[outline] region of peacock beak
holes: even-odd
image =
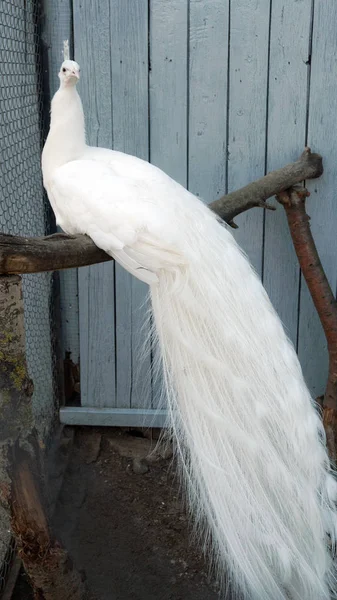
[[[80,75],[78,71],[74,70],[72,71],[72,75],[74,75],[78,80],[80,79]]]

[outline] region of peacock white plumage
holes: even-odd
[[[201,533],[210,563],[215,565],[219,574],[229,573],[233,594],[237,593],[247,600],[328,600],[336,588],[336,574],[332,556],[335,544],[337,485],[326,451],[324,429],[304,380],[297,357],[259,279],[231,234],[202,202],[156,167],[140,159],[119,152],[86,146],[83,109],[76,87],[80,68],[74,61],[64,61],[60,71],[60,88],[52,99],[50,131],[42,155],[43,180],[59,226],[69,234],[86,234],[132,274],[149,284],[159,355],[163,368],[171,425],[192,513]]]

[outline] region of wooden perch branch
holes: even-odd
[[[96,247],[94,243],[86,236],[68,236],[64,234],[57,234],[43,238],[25,238],[0,234],[0,274],[19,274],[64,269],[89,265],[112,260],[110,256]],[[219,215],[225,221],[234,226],[233,220],[235,216],[254,207],[268,208],[267,199],[304,180],[319,177],[323,172],[322,159],[320,155],[311,153],[310,149],[306,148],[298,160],[276,171],[270,173],[264,177],[210,204],[209,208]]]
[[[3,234],[0,234],[0,274],[22,274],[65,269],[84,266],[113,260],[110,256],[96,246],[89,237],[83,235],[71,236],[64,234],[58,233],[47,237],[27,238]]]
[[[273,208],[266,204],[267,199],[278,194],[287,189],[305,180],[321,177],[323,170],[322,157],[318,154],[311,153],[310,148],[306,148],[297,161],[286,166],[280,169],[269,173],[264,177],[236,191],[224,196],[218,200],[211,203],[209,207],[230,225],[237,215],[251,208],[257,207],[268,208]]]
[[[301,269],[321,322],[327,342],[329,354],[329,374],[323,402],[323,422],[326,430],[328,447],[332,459],[336,461],[337,449],[335,436],[337,431],[337,303],[322,266],[310,228],[310,218],[307,214],[305,204],[306,198],[309,194],[305,188],[298,189],[293,188],[278,195],[278,201],[284,206],[292,239]]]

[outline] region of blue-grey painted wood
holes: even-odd
[[[47,55],[50,98],[57,91],[59,84],[58,74],[60,66],[63,61],[63,42],[68,39],[70,50],[73,46],[72,23],[72,0],[44,0],[44,15],[42,37]],[[70,356],[74,363],[78,364],[80,352],[79,341],[79,313],[78,290],[77,269],[70,269],[60,273],[60,293],[62,336],[62,349],[64,358],[66,352],[70,352]]]
[[[337,138],[335,134],[337,88],[336,66],[337,46],[336,28],[337,18],[337,3],[333,0],[315,2],[313,29],[310,89],[308,144],[324,156],[324,176],[317,181],[307,182],[311,195],[307,202],[307,210],[311,218],[311,227],[324,269],[334,292],[336,291],[337,221],[336,196],[337,168],[336,164],[337,146]],[[307,381],[315,397],[324,393],[327,375],[328,359],[324,334],[305,282],[302,277],[300,303],[299,344],[299,355]]]
[[[152,163],[162,169],[181,184],[187,187],[187,95],[188,49],[187,45],[188,23],[188,3],[180,0],[152,0],[150,4],[149,43],[151,69],[149,75],[150,137],[150,159]],[[157,407],[161,404],[162,378],[154,373],[152,406]]]
[[[249,0],[241,0],[231,3],[230,20],[229,98],[228,125],[228,192],[233,191],[264,175],[265,163],[265,139],[268,65],[268,41],[270,0],[258,0],[253,3]],[[263,228],[264,217],[262,209],[253,209],[239,216],[235,221],[240,228],[234,231],[235,237],[240,245],[244,248],[256,270],[261,275],[262,270]]]
[[[113,111],[113,130],[114,148],[147,159],[149,155],[148,82],[148,0],[110,0],[110,41]],[[149,325],[146,299],[148,291],[146,286],[128,274],[116,264],[116,372],[117,376],[116,399],[118,407],[151,407],[152,399],[151,374],[151,352],[150,345],[146,344],[144,356],[144,340],[147,336]]]
[[[136,409],[132,408],[124,409],[95,408],[83,407],[65,407],[60,409],[60,419],[61,423],[67,425],[88,426],[96,426],[145,427],[165,427],[167,419],[167,414],[165,410],[143,409]]]
[[[189,163],[188,185],[190,190],[208,202],[224,194],[226,182],[226,144],[227,112],[227,71],[228,49],[228,24],[229,0],[214,0],[210,2],[200,2],[200,0],[190,0],[189,29],[189,97],[188,149]]]
[[[151,68],[149,76],[150,87],[149,91],[150,107],[150,161],[163,170],[180,183],[186,187],[187,182],[187,67],[188,3],[180,0],[151,0],[150,5],[150,62]]]
[[[306,112],[308,67],[306,63],[308,59],[311,13],[311,0],[284,0],[280,2],[272,2],[270,49],[269,87],[267,145],[267,171],[273,170],[297,158],[304,148],[306,132]],[[265,217],[265,236],[263,278],[266,289],[287,330],[289,336],[296,345],[298,320],[299,268],[286,221],[284,210],[279,206],[276,213],[267,211]]]
[[[83,406],[115,406],[115,375],[114,263],[105,264],[79,269],[78,279],[79,291],[81,375],[81,402]],[[82,78],[79,87],[86,117],[87,140],[90,144],[113,148],[111,116],[112,112],[111,91],[110,42],[110,25],[107,16],[109,12],[109,0],[97,2],[84,3],[79,0],[74,0],[74,26],[75,58],[82,66]]]
[[[81,359],[81,406],[107,407],[115,405],[115,347],[114,294],[114,282],[110,263],[104,263],[97,268],[87,267],[79,269],[80,307]]]

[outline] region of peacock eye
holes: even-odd
[[[64,68],[61,70],[65,73],[66,72],[66,68]]]

